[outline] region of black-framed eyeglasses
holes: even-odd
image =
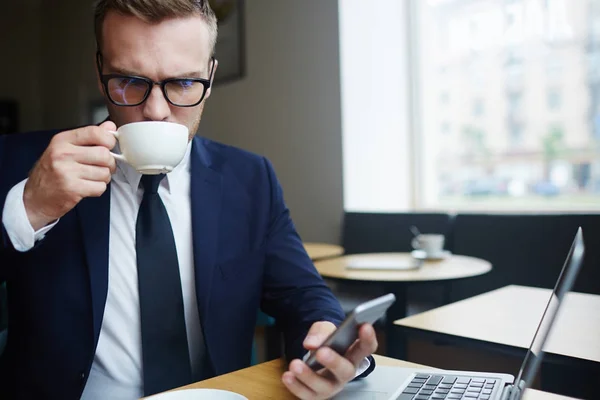
[[[215,63],[214,57],[210,57],[212,62],[210,74],[208,79],[198,78],[171,78],[158,82],[145,77],[119,74],[102,74],[102,54],[98,51],[96,55],[96,59],[99,76],[105,92],[109,100],[114,104],[118,106],[137,106],[145,102],[149,95],[154,85],[159,85],[165,98],[172,105],[180,107],[193,107],[199,105],[205,97],[207,91],[210,87]]]

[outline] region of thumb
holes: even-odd
[[[325,340],[330,334],[336,330],[336,326],[332,323],[328,321],[321,321],[313,324],[310,329],[303,343],[303,347],[307,350],[311,351],[317,349]]]
[[[117,129],[116,124],[112,121],[109,120],[105,121],[101,124],[98,126],[109,131],[116,131]]]

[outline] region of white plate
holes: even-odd
[[[451,252],[447,250],[434,254],[427,254],[425,251],[421,250],[415,250],[411,252],[412,257],[419,260],[442,260],[447,258],[451,256]]]
[[[239,394],[229,391],[213,389],[184,389],[155,395],[147,398],[153,400],[248,400],[247,398]]]
[[[402,270],[411,270],[420,268],[422,263],[408,258],[402,260],[390,259],[376,259],[372,260],[354,259],[348,262],[346,268],[353,270]]]

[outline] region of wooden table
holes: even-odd
[[[407,335],[417,336],[443,342],[482,348],[523,357],[530,344],[549,299],[552,290],[511,285],[490,292],[396,321],[395,324],[403,329]],[[571,369],[586,371],[593,377],[600,369],[600,296],[588,294],[569,292],[566,297],[544,347],[544,362]]]
[[[438,336],[460,338],[524,350],[528,349],[549,299],[552,290],[511,285],[490,292],[396,321],[395,324],[409,331],[429,332]],[[561,356],[600,363],[600,296],[596,295],[570,292],[566,297],[544,349],[547,356]]]
[[[264,363],[214,378],[183,387],[182,389],[199,388],[209,388],[227,390],[239,393],[245,396],[250,400],[279,400],[294,399],[295,397],[291,395],[281,381],[281,377],[285,369],[285,364],[282,358]],[[523,399],[528,400],[564,400],[569,398],[528,388]],[[391,366],[425,368],[424,366],[394,359],[375,355],[376,361],[378,365],[387,365]]]
[[[332,244],[324,243],[313,243],[309,242],[304,244],[305,249],[309,256],[313,261],[325,259],[339,256],[344,254],[344,248],[341,246]]]
[[[489,272],[492,268],[491,263],[477,258],[455,255],[440,261],[425,261],[419,269],[401,270],[349,269],[349,265],[371,265],[375,267],[382,266],[387,267],[396,263],[403,265],[415,261],[409,253],[370,253],[341,256],[333,259],[314,262],[318,272],[325,278],[337,280],[368,282],[377,282],[383,285],[386,291],[396,294],[396,301],[388,310],[386,317],[386,337],[388,338],[387,355],[400,359],[406,359],[403,341],[400,337],[394,337],[394,321],[407,316],[407,306],[406,289],[407,285],[426,282],[446,282],[478,276]]]

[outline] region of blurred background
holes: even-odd
[[[600,0],[446,0],[310,1],[300,2],[267,0],[245,1],[213,1],[221,22],[217,56],[221,60],[216,85],[199,134],[269,156],[276,166],[302,233],[315,240],[338,241],[343,211],[476,210],[588,210],[600,207],[600,72]],[[24,131],[67,127],[97,122],[107,115],[95,81],[91,1],[4,0],[0,20],[0,98],[0,131]]]

